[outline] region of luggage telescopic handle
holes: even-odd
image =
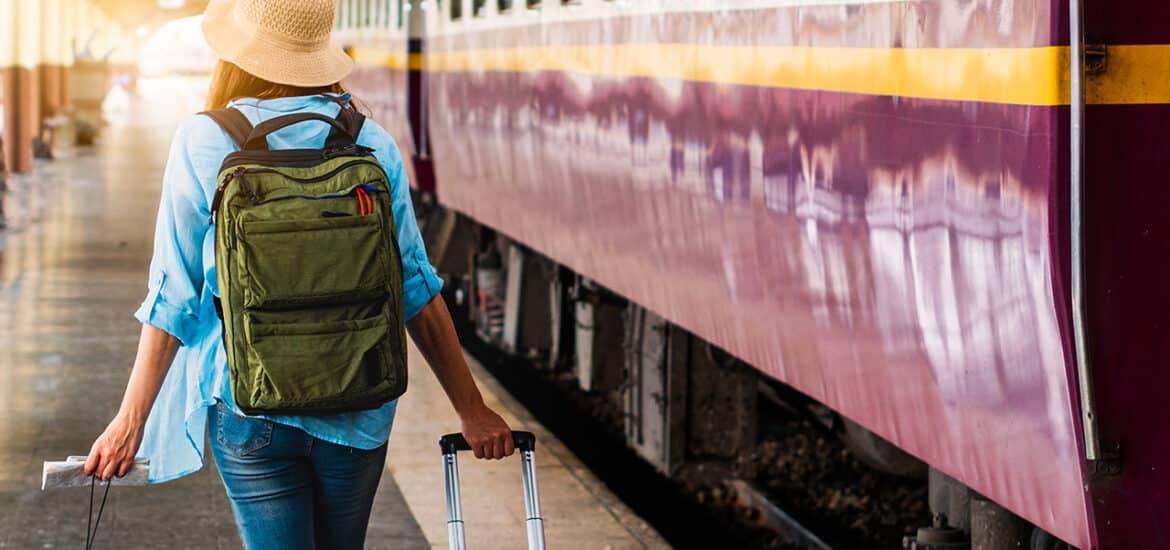
[[[470,446],[462,434],[455,433],[443,436],[440,441],[444,465],[444,472],[448,521],[449,546],[451,550],[466,550],[466,544],[459,486],[457,456],[459,451],[471,451]],[[545,539],[536,478],[534,454],[535,446],[535,437],[531,432],[512,431],[515,448],[520,450],[522,480],[523,484],[526,516],[525,522],[530,550],[545,550]]]
[[[440,447],[443,455],[462,451],[472,451],[471,447],[461,433],[445,434],[440,440]],[[527,451],[531,452],[535,450],[535,437],[533,433],[525,431],[513,431],[512,434],[515,447],[522,452]]]

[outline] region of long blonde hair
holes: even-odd
[[[227,61],[219,60],[213,72],[207,102],[207,110],[225,108],[232,100],[248,97],[262,99],[320,94],[325,92],[346,93],[346,89],[339,83],[316,87],[301,87],[274,83],[254,75]]]

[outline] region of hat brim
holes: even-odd
[[[321,87],[339,82],[353,70],[353,60],[338,45],[331,43],[322,48],[308,51],[299,51],[283,48],[258,38],[255,34],[241,27],[236,21],[233,15],[234,0],[210,0],[204,14],[202,29],[206,41],[219,58],[232,63],[254,75],[274,83],[302,87]]]

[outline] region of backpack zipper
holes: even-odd
[[[372,156],[374,149],[355,144],[333,149],[292,149],[272,151],[239,151],[229,154],[226,158],[221,169],[243,164],[259,163],[266,164],[274,164],[287,167],[311,167],[323,161],[343,156]]]
[[[225,175],[223,179],[217,188],[212,201],[209,219],[209,225],[214,224],[215,216],[221,205],[226,187],[234,178],[239,176],[245,169],[241,167],[234,170]]]
[[[326,195],[288,195],[259,200],[252,203],[256,206],[287,199],[321,200],[339,198],[353,195],[360,189],[366,192],[384,192],[369,184],[359,184],[352,189],[344,193],[338,193]]]
[[[342,147],[323,151],[322,157],[327,160],[343,156],[366,156],[371,155],[374,151],[374,149],[356,144],[356,143]]]
[[[243,170],[236,176],[239,180],[240,187],[243,191],[255,205],[260,199],[259,195],[255,193],[255,192],[244,176],[249,172],[247,170]]]
[[[362,216],[373,214],[373,200],[369,198],[368,193],[378,193],[385,192],[376,187],[368,184],[359,184],[349,191],[344,193],[325,195],[291,195],[261,200],[253,204],[257,206],[272,202],[289,199],[320,200],[346,197],[352,195],[357,196],[359,201],[361,214]],[[229,244],[229,250],[235,251],[238,240],[234,224],[229,223],[227,228]],[[360,192],[367,195],[365,200],[369,201],[368,210],[362,200]]]
[[[356,159],[345,163],[325,174],[309,178],[299,178],[271,168],[250,168],[239,167],[227,174],[217,189],[212,202],[209,224],[213,224],[216,213],[221,206],[226,187],[233,179],[239,178],[244,191],[254,204],[263,204],[262,200],[247,183],[243,176],[247,174],[278,174],[289,180],[301,183],[316,183],[330,179],[341,171],[351,167],[363,164],[370,164],[381,167],[376,161],[365,159]],[[332,157],[326,156],[327,159]]]
[[[278,174],[289,180],[301,183],[315,183],[328,180],[333,177],[338,173],[348,168],[363,164],[370,164],[381,167],[377,162],[366,159],[356,159],[344,163],[333,170],[325,174],[309,178],[302,178],[289,175],[279,170],[268,168],[260,168],[242,169],[242,174]]]

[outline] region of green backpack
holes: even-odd
[[[343,108],[336,118],[314,113],[282,115],[253,127],[241,112],[231,108],[205,112],[230,135],[240,149],[228,155],[221,166],[210,215],[215,228],[217,280],[221,296],[215,303],[221,320],[234,400],[245,414],[330,414],[376,408],[404,393],[407,381],[403,299],[403,276],[388,175],[370,150],[355,143],[365,117],[338,99]],[[279,129],[307,121],[322,121],[334,126],[323,149],[268,150],[266,137]]]

